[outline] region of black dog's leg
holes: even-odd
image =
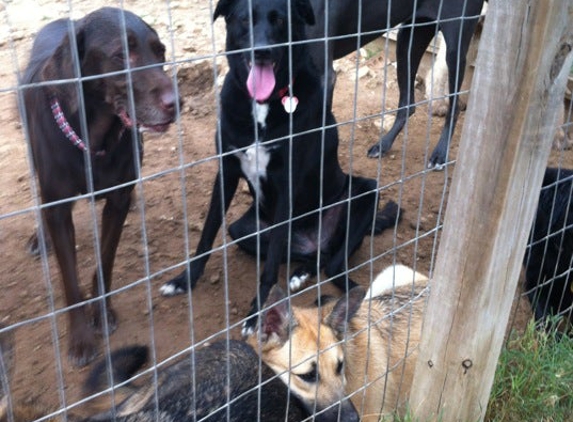
[[[453,134],[460,110],[459,103],[459,93],[464,77],[466,65],[466,56],[469,45],[477,23],[477,18],[472,20],[456,21],[444,23],[442,27],[442,31],[446,44],[446,61],[448,68],[448,78],[450,97],[449,106],[444,125],[439,141],[432,153],[427,167],[441,170],[447,159],[450,141]]]
[[[222,224],[222,216],[228,209],[231,201],[236,191],[240,176],[240,169],[237,158],[227,156],[222,159],[222,164],[224,168],[223,177],[221,171],[218,172],[213,187],[210,205],[201,236],[194,258],[189,261],[186,269],[180,274],[163,285],[160,290],[163,295],[169,296],[186,292],[190,288],[192,289],[203,273],[206,263],[209,258],[211,249],[218,231]],[[224,202],[221,201],[221,181],[223,181],[224,189]]]
[[[109,292],[111,287],[112,279],[112,273],[118,245],[120,240],[124,223],[130,208],[132,187],[131,187],[110,192],[107,196],[102,215],[101,244],[101,269],[103,280],[103,290],[100,288],[98,272],[96,271],[93,277],[92,286],[92,294],[94,298]],[[100,304],[94,305],[93,312],[93,321],[97,330],[102,331],[104,322],[103,313],[105,308],[108,329],[111,334],[116,328],[116,316],[111,305],[111,299],[107,298]]]
[[[415,106],[410,106],[414,99],[415,78],[421,59],[424,54],[426,49],[436,32],[435,27],[431,25],[418,26],[414,28],[408,25],[401,28],[398,33],[396,49],[397,59],[397,77],[399,89],[399,107],[394,124],[388,133],[381,137],[381,139],[368,150],[368,157],[375,158],[384,154],[390,150],[396,138],[403,128],[410,115],[415,112]]]
[[[365,236],[372,231],[374,225],[374,234],[379,234],[385,229],[395,225],[400,216],[397,204],[389,201],[381,211],[377,210],[378,197],[376,191],[376,184],[374,180],[357,177],[353,177],[351,197],[350,210],[344,203],[346,210],[339,220],[339,228],[336,233],[336,237],[331,243],[336,246],[334,254],[325,267],[325,273],[333,284],[343,291],[347,291],[356,285],[348,276],[346,265],[349,259],[360,246]],[[351,212],[349,218],[347,219],[347,212]],[[346,224],[347,220],[351,223]],[[359,196],[368,193],[367,195]]]
[[[44,218],[52,240],[54,251],[61,271],[67,306],[75,305],[83,300],[77,273],[77,260],[75,244],[75,231],[72,216],[72,204],[68,202],[55,206],[44,208]],[[84,366],[96,356],[96,347],[93,329],[89,323],[85,307],[81,306],[70,309],[68,318],[70,335],[68,353],[70,361],[77,366]],[[52,202],[43,197],[43,203]]]
[[[257,224],[257,215],[255,205],[252,205],[246,213],[239,219],[229,226],[229,233],[232,238],[237,241],[239,247],[249,254],[265,260],[269,243],[269,235],[268,231],[258,232],[267,228],[268,224],[259,211],[258,227]],[[296,291],[310,278],[316,276],[316,261],[312,261],[303,264],[294,270],[289,280],[290,289]],[[291,259],[298,259],[302,257],[291,255]]]

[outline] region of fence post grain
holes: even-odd
[[[490,3],[480,46],[458,158],[454,172],[426,317],[410,402],[416,420],[430,420],[471,422],[483,420],[520,270],[556,123],[558,107],[563,98],[565,81],[571,67],[573,38],[573,3],[569,0],[518,1],[498,0]]]

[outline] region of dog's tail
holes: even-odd
[[[128,380],[140,370],[147,361],[149,352],[148,347],[136,345],[123,348],[111,353],[110,358],[114,385]],[[83,391],[86,396],[91,395],[106,390],[109,386],[108,360],[104,358],[95,364],[84,384]],[[103,395],[88,403],[89,408],[92,413],[96,412],[104,412],[109,410],[112,404],[109,396]],[[114,390],[114,401],[117,405],[133,394],[132,386],[128,384],[118,389]]]
[[[381,233],[385,230],[393,227],[401,220],[402,210],[395,201],[388,201],[384,207],[376,213],[376,218],[374,224],[374,234],[377,235]]]
[[[403,286],[415,284],[428,281],[428,277],[415,271],[411,268],[400,264],[394,266],[390,266],[385,269],[375,278],[365,296],[365,298],[369,298],[383,295],[385,293],[389,292],[393,289]]]

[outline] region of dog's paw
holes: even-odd
[[[34,232],[30,237],[26,243],[26,250],[30,256],[36,257],[40,256],[42,249],[41,242],[37,232]],[[47,237],[47,232],[44,241],[44,247],[48,253],[51,249],[51,243]]]
[[[186,289],[184,289],[176,283],[171,281],[166,283],[159,288],[160,292],[163,296],[174,296],[180,294],[186,293]]]
[[[442,171],[445,169],[446,165],[445,163],[435,162],[430,161],[428,164],[428,169],[430,169],[436,171]]]
[[[384,154],[383,153],[382,149],[379,143],[378,143],[374,145],[368,150],[367,155],[370,158],[377,158]]]
[[[97,349],[93,331],[90,329],[84,332],[79,338],[76,338],[72,335],[70,339],[70,345],[68,351],[68,358],[71,364],[76,367],[81,367],[85,366],[96,358],[97,354]]]
[[[187,292],[189,288],[193,289],[199,277],[190,277],[188,271],[186,270],[181,273],[169,281],[159,288],[160,292],[163,296],[172,296],[180,294]]]
[[[295,272],[291,277],[289,281],[289,287],[291,291],[297,291],[301,289],[302,287],[312,275],[307,272],[302,271],[300,272],[296,272],[295,270]]]
[[[255,334],[256,322],[256,318],[252,317],[243,322],[242,327],[241,334],[243,338],[244,339],[245,339]]]
[[[115,311],[108,305],[106,308],[106,318],[104,321],[101,305],[96,302],[93,306],[92,326],[94,326],[95,330],[98,334],[102,334],[106,332],[106,328],[108,334],[113,333],[117,328],[117,319]]]

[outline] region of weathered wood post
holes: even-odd
[[[563,97],[566,77],[571,66],[573,39],[573,2],[569,0],[517,1],[497,0],[491,2],[480,46],[458,158],[454,172],[426,317],[410,402],[416,420],[429,420],[473,422],[483,420],[520,270],[556,123],[557,108]]]

